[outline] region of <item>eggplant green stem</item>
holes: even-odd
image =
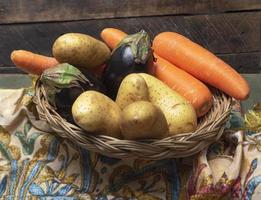
[[[114,51],[121,46],[126,45],[130,46],[136,63],[141,64],[145,64],[150,58],[152,54],[151,43],[151,42],[150,38],[148,34],[145,30],[141,30],[140,32],[130,35],[126,36],[117,46]]]

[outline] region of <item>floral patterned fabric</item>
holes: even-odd
[[[35,129],[29,121],[26,113],[27,109],[24,105],[28,104],[30,100],[30,92],[21,90],[2,90],[0,100],[2,107],[0,114],[0,120],[1,124],[0,129],[0,199],[60,199],[95,199],[99,200],[116,199],[146,199],[150,200],[165,199],[178,199],[180,183],[177,171],[176,161],[172,159],[160,161],[124,160],[114,159],[90,152],[56,136],[52,133],[43,132]],[[8,103],[9,111],[4,108]]]
[[[33,199],[56,200],[69,199],[122,200],[126,199],[155,200],[178,200],[192,199],[197,200],[222,199],[245,200],[252,199],[257,200],[261,199],[260,193],[261,189],[261,166],[260,139],[258,133],[250,133],[246,134],[242,131],[236,131],[244,124],[241,117],[239,104],[235,104],[228,127],[229,131],[223,140],[214,144],[197,155],[183,159],[170,159],[158,161],[130,160],[121,160],[111,158],[85,150],[70,142],[57,137],[53,132],[43,132],[34,127],[28,117],[28,110],[33,93],[29,90],[21,89],[19,90],[0,90],[0,199]]]
[[[259,131],[255,132],[243,131],[239,129],[244,129],[244,122],[241,116],[239,104],[235,104],[232,113],[228,126],[229,128],[225,134],[225,139],[214,144],[200,153],[195,161],[194,169],[189,178],[187,183],[187,199],[196,200],[221,200],[219,199],[228,200],[257,200],[261,199],[261,134]],[[235,132],[234,130],[240,130]]]

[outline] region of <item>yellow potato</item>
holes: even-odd
[[[174,91],[158,79],[150,75],[143,73],[138,74],[143,77],[148,85],[150,102],[158,106],[163,112],[167,120],[169,128],[169,134],[172,135],[188,132],[195,131],[197,124],[197,118],[196,113],[194,109],[190,103],[183,97],[181,95]]]
[[[122,113],[122,117],[120,125],[122,134],[125,140],[126,139],[130,139],[128,140],[137,139],[153,139],[161,138],[167,135],[168,133],[168,125],[165,117],[162,111],[156,106],[149,102],[143,101],[137,101],[135,102],[130,104],[123,109]]]
[[[123,109],[128,105],[136,101],[149,101],[149,94],[147,85],[143,77],[135,73],[131,74],[130,74],[124,78],[120,85],[116,99],[116,103],[118,104],[121,109]]]
[[[117,104],[108,97],[99,92],[93,91],[86,91],[79,96],[74,103],[72,107],[72,113],[75,123],[85,130],[91,132],[95,134],[102,134],[118,138],[122,137],[121,136],[120,125],[121,111]]]
[[[79,33],[67,33],[57,38],[53,45],[52,51],[55,58],[61,63],[68,63],[77,67],[90,69],[101,65],[107,61],[110,57],[110,51],[106,44],[88,35]]]

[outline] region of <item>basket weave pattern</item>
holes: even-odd
[[[44,88],[39,79],[36,83],[34,101],[40,119],[46,121],[55,132],[58,135],[63,138],[66,138],[82,147],[91,151],[97,152],[111,157],[124,159],[125,158],[136,158],[150,160],[157,160],[169,158],[173,158],[186,157],[197,153],[210,144],[218,140],[222,135],[231,110],[232,99],[219,91],[215,90],[213,100],[213,107],[204,117],[199,120],[197,130],[194,132],[175,135],[160,140],[150,139],[140,141],[122,140],[107,136],[101,135],[93,135],[88,133],[77,126],[68,122],[60,116],[48,102],[46,97],[46,93]]]

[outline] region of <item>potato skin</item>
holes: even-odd
[[[109,98],[101,93],[94,91],[86,91],[79,96],[74,103],[72,107],[72,113],[75,123],[85,130],[95,134],[101,134],[110,136],[118,138],[121,138],[121,133],[119,123],[120,125],[121,111],[117,104]]]
[[[79,33],[67,33],[57,38],[53,45],[52,49],[53,55],[60,63],[68,63],[75,66],[75,67],[91,69],[101,65],[107,61],[110,57],[110,51],[106,44],[88,35]]]
[[[139,139],[158,139],[163,137],[168,134],[168,126],[167,121],[162,111],[156,106],[149,102],[143,101],[137,101],[132,103],[125,107],[122,113],[122,117],[120,125],[122,133],[124,139],[132,140]]]
[[[143,73],[138,74],[143,77],[148,85],[150,102],[158,106],[163,112],[167,120],[169,128],[169,134],[172,135],[189,132],[195,131],[197,126],[197,118],[196,113],[194,109],[190,103],[183,97],[181,95],[174,91],[162,82],[156,78],[150,75]]]
[[[116,103],[118,104],[121,109],[123,109],[128,105],[136,101],[149,101],[149,96],[148,87],[143,77],[135,73],[131,74],[130,74],[124,78],[120,85],[116,99]]]

